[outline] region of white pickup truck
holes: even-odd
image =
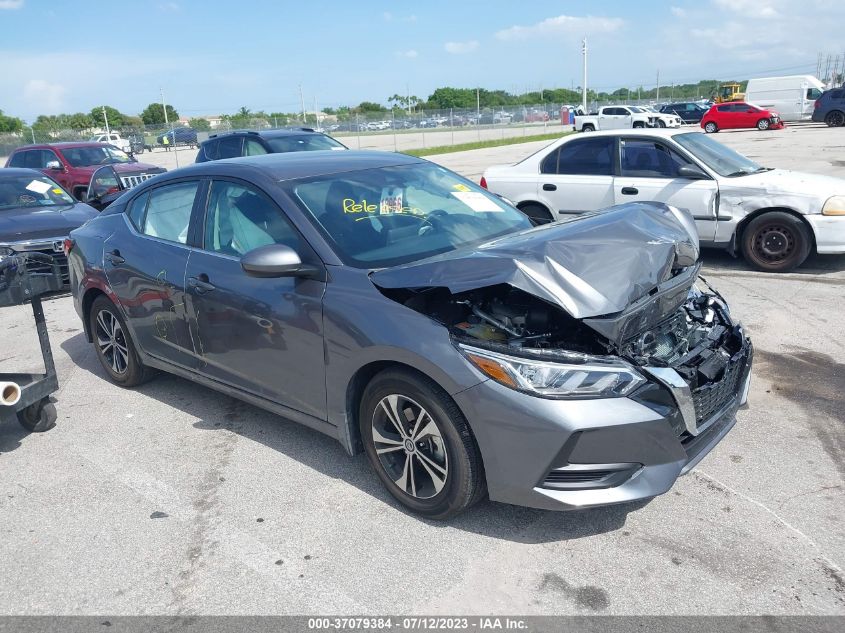
[[[651,112],[636,106],[607,106],[600,108],[597,115],[575,116],[573,128],[575,131],[588,132],[600,130],[656,127],[667,128],[676,128],[681,126],[681,119],[678,115]]]
[[[107,143],[116,147],[127,153],[131,153],[132,149],[130,141],[127,139],[122,137],[119,133],[112,132],[107,134],[102,134],[96,135],[90,138],[89,141]]]

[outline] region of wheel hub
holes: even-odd
[[[779,261],[787,258],[793,251],[795,242],[791,232],[784,227],[778,226],[770,226],[764,228],[759,232],[755,241],[757,250],[764,259],[771,261]]]

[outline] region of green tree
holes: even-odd
[[[209,131],[211,128],[210,124],[207,119],[203,118],[191,118],[189,121],[189,126],[198,131]]]
[[[103,112],[104,108],[108,119],[108,123],[110,127],[119,127],[125,124],[124,115],[115,108],[105,105],[107,106],[98,106],[92,109],[90,113],[90,118],[96,126],[105,127],[105,122]]]
[[[142,121],[147,125],[160,125],[165,123],[164,109],[161,103],[153,103],[149,104],[140,114]],[[173,106],[167,104],[167,120],[170,122],[176,122],[179,117],[178,113]]]
[[[357,106],[357,110],[360,112],[383,112],[387,109],[382,105],[374,102],[364,101]]]
[[[22,131],[24,123],[21,119],[14,117],[4,115],[2,110],[0,110],[0,133],[16,133]]]

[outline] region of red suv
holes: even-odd
[[[84,201],[92,175],[96,170],[104,165],[112,165],[125,188],[130,188],[158,174],[167,171],[163,168],[138,162],[123,151],[109,144],[96,142],[62,142],[58,143],[30,145],[18,148],[13,151],[6,162],[6,167],[35,168],[55,180],[76,198]]]
[[[773,111],[764,109],[746,102],[730,102],[713,105],[702,118],[700,124],[706,133],[714,133],[724,129],[755,128],[760,130],[779,129],[785,127],[778,113]]]

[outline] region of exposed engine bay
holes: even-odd
[[[672,367],[682,375],[692,389],[720,380],[733,357],[742,350],[744,338],[740,327],[732,324],[726,304],[717,293],[707,294],[692,286],[682,306],[659,323],[617,345],[559,307],[504,283],[456,294],[442,288],[381,290],[387,295],[414,310],[429,316],[446,326],[457,341],[505,353],[553,360],[558,355],[562,361],[572,360],[572,353],[594,355],[618,355],[638,366]]]

